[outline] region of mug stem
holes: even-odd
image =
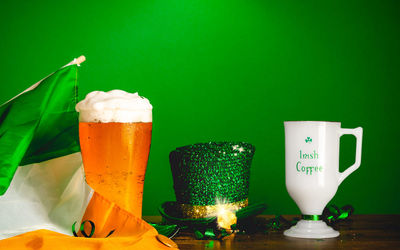
[[[321,215],[302,215],[302,219],[305,220],[317,221],[321,220]]]

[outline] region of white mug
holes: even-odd
[[[319,220],[319,218],[328,202],[332,199],[343,180],[360,166],[361,162],[362,133],[363,131],[361,127],[353,129],[343,129],[340,122],[306,121],[288,121],[284,122],[285,132],[285,153],[286,187],[289,194],[300,209],[303,216],[303,220],[299,221],[297,225],[286,231],[285,235],[289,236],[307,238],[321,238],[335,237],[340,234],[327,226],[324,222]],[[345,134],[353,134],[356,138],[356,152],[355,163],[343,172],[339,172],[339,153],[340,137]]]

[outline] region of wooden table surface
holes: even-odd
[[[180,249],[276,249],[369,249],[400,249],[400,214],[396,215],[352,215],[349,219],[337,223],[334,228],[340,232],[340,236],[336,238],[326,239],[304,239],[288,237],[284,236],[282,231],[275,231],[264,233],[259,233],[250,235],[238,234],[229,236],[221,240],[196,240],[193,234],[188,232],[180,232],[173,239],[178,245]],[[283,216],[289,220],[297,216],[288,216]],[[275,216],[263,215],[261,217],[272,218]],[[154,220],[154,216],[150,220]]]

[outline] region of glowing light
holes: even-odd
[[[217,218],[217,222],[219,227],[227,230],[231,230],[231,225],[236,224],[237,222],[236,212],[239,208],[238,206],[228,202],[226,199],[222,199],[222,200],[217,198],[216,201],[216,206],[214,214]]]
[[[219,227],[228,230],[232,230],[231,227],[232,225],[237,223],[237,219],[236,214],[228,210],[221,210],[220,213],[217,218],[217,222]]]

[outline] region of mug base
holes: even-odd
[[[296,225],[285,231],[284,230],[284,235],[286,236],[300,238],[309,238],[316,239],[329,238],[333,238],[339,236],[339,232],[334,230],[334,229],[329,226],[323,221],[300,220]]]

